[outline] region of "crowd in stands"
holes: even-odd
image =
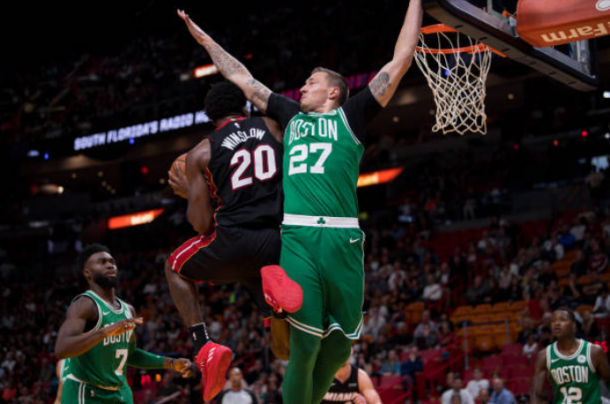
[[[610,219],[583,214],[569,221],[561,219],[545,225],[531,238],[525,237],[519,224],[495,219],[488,228],[480,229],[478,238],[456,244],[454,253],[440,258],[435,252],[432,240],[423,240],[416,227],[398,224],[389,228],[367,227],[365,270],[366,275],[365,316],[362,337],[355,345],[352,361],[367,371],[375,382],[388,376],[400,376],[405,388],[413,392],[426,366],[422,352],[441,352],[440,360],[447,362],[459,345],[458,330],[469,325],[452,321],[450,314],[453,308],[462,305],[490,304],[525,300],[517,340],[522,346],[522,353],[530,359],[553,340],[549,327],[551,311],[564,306],[576,309],[583,336],[593,341],[600,340],[603,331],[594,319],[610,315],[608,286],[610,239]],[[2,286],[0,290],[0,403],[50,403],[57,385],[54,364],[53,347],[58,327],[72,298],[85,289],[84,279],[69,264],[83,243],[72,239],[59,256],[64,266],[45,268],[38,280],[6,265],[10,255],[4,257]],[[146,322],[137,328],[138,345],[147,350],[177,356],[190,356],[192,347],[171,300],[163,274],[163,264],[172,246],[188,233],[188,226],[176,211],[160,226],[170,229],[163,240],[168,246],[150,251],[138,247],[138,252],[129,251],[127,245],[111,245],[122,275],[118,295],[135,306]],[[280,403],[282,380],[286,363],[273,358],[264,338],[263,323],[259,310],[251,304],[247,291],[237,285],[202,285],[201,298],[212,339],[230,347],[235,353],[235,366],[240,368],[244,382],[261,403]],[[132,369],[130,377],[138,402],[152,403],[160,397],[176,394],[175,402],[192,403],[200,401],[199,379],[183,380],[171,372],[160,374],[158,383],[154,372],[145,375]],[[446,383],[446,387],[483,403],[507,392],[502,379],[476,371],[466,380],[458,374]],[[567,254],[574,256],[571,268],[560,276],[551,268]],[[408,313],[409,305],[421,303],[425,308],[416,324]],[[442,383],[426,393],[438,398],[444,392]]]

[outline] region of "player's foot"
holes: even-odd
[[[209,402],[223,390],[226,382],[225,377],[227,371],[230,365],[232,358],[232,351],[226,347],[209,341],[201,348],[195,359],[197,365],[202,374],[203,390],[203,398],[204,402]]]
[[[272,307],[274,311],[278,312],[282,310],[291,313],[298,311],[301,307],[303,302],[303,292],[301,287],[297,283],[290,279],[283,269],[279,265],[264,266],[261,270],[263,289],[266,302]]]

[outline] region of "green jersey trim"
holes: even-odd
[[[338,108],[339,114],[352,137],[356,144],[360,145],[361,143],[360,141],[354,133],[346,117],[342,107]]]
[[[86,297],[92,300],[95,304],[97,308],[98,312],[98,320],[96,324],[92,329],[88,331],[83,333],[82,335],[88,335],[98,330],[102,324],[103,318],[102,310],[96,299],[91,296],[86,292],[76,296],[72,301],[73,302],[82,297]]]
[[[339,323],[333,323],[325,330],[320,329],[300,322],[289,315],[286,319],[292,326],[301,331],[318,337],[322,339],[326,338],[334,331],[339,331],[343,333],[348,339],[356,340],[360,338],[361,331],[363,326],[363,316],[358,325],[353,333],[346,333],[343,329]]]
[[[318,227],[343,228],[359,228],[359,223],[358,218],[346,217],[309,216],[307,215],[284,214],[282,225],[288,225]]]
[[[587,360],[589,367],[593,373],[596,373],[596,370],[593,364],[591,354],[592,345],[591,343],[587,343],[587,352],[586,354]]]
[[[104,386],[86,382],[81,380],[72,374],[69,374],[66,378],[66,379],[70,379],[84,385],[90,385],[101,389],[115,391],[119,391],[121,387]]]
[[[121,307],[118,309],[116,309],[109,303],[92,290],[86,291],[89,292],[99,299],[103,304],[115,314],[119,315],[123,314],[126,308],[126,304],[120,299],[116,298],[119,303],[120,303]]]
[[[570,356],[567,356],[560,353],[557,347],[557,342],[556,342],[552,344],[554,352],[558,358],[565,360],[572,360],[578,357],[582,350],[584,345],[584,340],[580,338],[580,344],[578,348],[575,352],[575,353]]]

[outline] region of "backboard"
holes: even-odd
[[[590,91],[596,89],[598,82],[598,75],[595,48],[593,41],[580,41],[567,45],[568,51],[562,51],[553,47],[537,48],[520,38],[517,33],[515,19],[501,14],[492,10],[491,0],[487,10],[478,7],[465,0],[422,0],[423,9],[433,18],[499,51],[511,59],[530,67],[552,78],[580,91]]]

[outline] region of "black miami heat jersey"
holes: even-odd
[[[283,194],[281,184],[283,147],[273,136],[261,117],[230,119],[216,129],[209,137],[211,149],[211,156],[206,175],[211,195],[217,202],[215,218],[217,224],[223,226],[260,227],[279,227],[282,217]]]
[[[358,380],[358,368],[351,364],[351,372],[349,377],[343,384],[335,378],[329,390],[326,394],[321,404],[340,403],[352,403],[355,397],[355,395],[359,393]]]

